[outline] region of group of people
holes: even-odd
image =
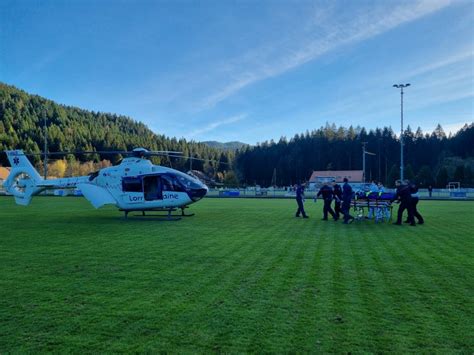
[[[405,223],[408,223],[412,226],[416,226],[415,217],[419,225],[420,224],[424,224],[424,220],[422,216],[417,209],[417,205],[419,200],[418,188],[416,184],[407,180],[403,181],[397,180],[395,184],[397,189],[396,190],[396,197],[400,203],[397,215],[397,220],[394,224],[398,225],[402,225],[402,220],[403,212],[407,210],[408,217]]]
[[[344,183],[342,187],[334,181],[331,187],[329,184],[324,184],[319,191],[316,197],[322,197],[324,202],[323,211],[323,220],[328,220],[328,213],[332,216],[335,221],[339,220],[342,213],[344,223],[345,224],[351,223],[355,218],[349,214],[353,191],[351,186],[348,182],[348,178],[344,178]],[[308,217],[304,209],[304,187],[299,183],[296,188],[296,199],[298,206],[296,217],[302,215],[303,219]],[[335,210],[332,209],[331,204],[334,199],[335,203]]]
[[[342,186],[334,181],[331,183],[325,183],[318,192],[315,199],[321,197],[323,201],[323,220],[327,222],[329,214],[337,222],[343,215],[343,224],[350,224],[354,219],[350,214],[351,201],[355,194],[347,178],[344,178]],[[407,180],[403,181],[397,179],[396,184],[396,193],[391,196],[391,201],[399,201],[399,207],[396,220],[395,225],[402,225],[402,219],[404,211],[407,211],[408,217],[404,222],[416,227],[416,222],[421,225],[425,221],[417,209],[417,205],[419,201],[418,188],[416,184]],[[304,209],[304,186],[299,183],[296,187],[296,199],[298,207],[296,213],[296,217],[309,218]],[[368,190],[363,193],[367,195],[374,194],[381,196],[385,191],[383,184],[372,181]],[[374,215],[374,208],[369,208],[367,219]],[[334,201],[334,210],[332,207],[332,201]]]

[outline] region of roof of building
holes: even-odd
[[[1,167],[0,165],[0,180],[6,180],[10,172],[10,168],[5,167]]]
[[[342,182],[345,177],[350,181],[355,182],[361,182],[363,179],[363,170],[349,170],[347,171],[313,171],[313,172],[309,180],[311,182],[316,182],[320,178],[335,178],[336,182]]]

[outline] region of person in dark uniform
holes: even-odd
[[[306,214],[304,208],[304,188],[301,184],[297,184],[296,187],[296,200],[298,207],[295,217],[299,217],[301,213],[303,217],[304,218],[309,218]]]
[[[331,204],[333,197],[333,189],[327,184],[329,183],[324,183],[324,184],[320,189],[317,195],[317,197],[323,196],[322,197],[324,202],[323,213],[323,220],[328,220],[328,212],[333,217],[336,222],[337,218],[332,208],[331,209]]]
[[[344,215],[344,224],[348,224],[352,222],[354,219],[354,217],[350,215],[349,210],[350,212],[350,206],[353,194],[353,192],[352,188],[348,183],[348,179],[344,177],[344,183],[342,189],[342,204],[341,208],[342,212]]]
[[[419,201],[418,186],[413,181],[409,184],[411,196],[411,205],[412,213],[413,223],[415,222],[414,218],[418,219],[418,224],[424,224],[424,220],[422,216],[418,211],[417,209],[417,205]],[[408,219],[404,222],[406,223],[410,223],[412,222]]]
[[[334,211],[337,219],[339,219],[342,212],[341,208],[342,200],[342,190],[341,186],[334,181],[333,184],[333,194],[335,203],[334,204]]]
[[[428,187],[429,197],[432,198],[432,195],[433,189],[431,185]]]
[[[396,198],[400,203],[397,215],[397,221],[393,224],[397,225],[401,225],[403,213],[406,209],[408,213],[408,220],[411,226],[416,226],[415,222],[414,222],[412,206],[411,201],[411,197],[410,186],[407,184],[403,184],[400,180],[396,180]]]

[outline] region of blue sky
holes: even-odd
[[[379,1],[296,1],[290,0],[248,1],[115,1],[3,0],[0,4],[0,81],[65,104],[92,110],[124,114],[145,123],[157,133],[197,140],[242,141],[250,144],[319,128],[327,122],[345,126],[360,125],[369,128],[391,126],[399,132],[399,92],[391,85],[410,81],[405,97],[405,122],[415,129],[419,126],[429,132],[440,122],[447,131],[455,131],[465,123],[473,122],[474,113],[474,2],[441,0]]]

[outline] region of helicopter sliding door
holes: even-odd
[[[161,180],[159,176],[147,176],[143,177],[143,187],[144,197],[146,201],[162,200],[163,198],[162,190],[163,190],[162,184]]]

